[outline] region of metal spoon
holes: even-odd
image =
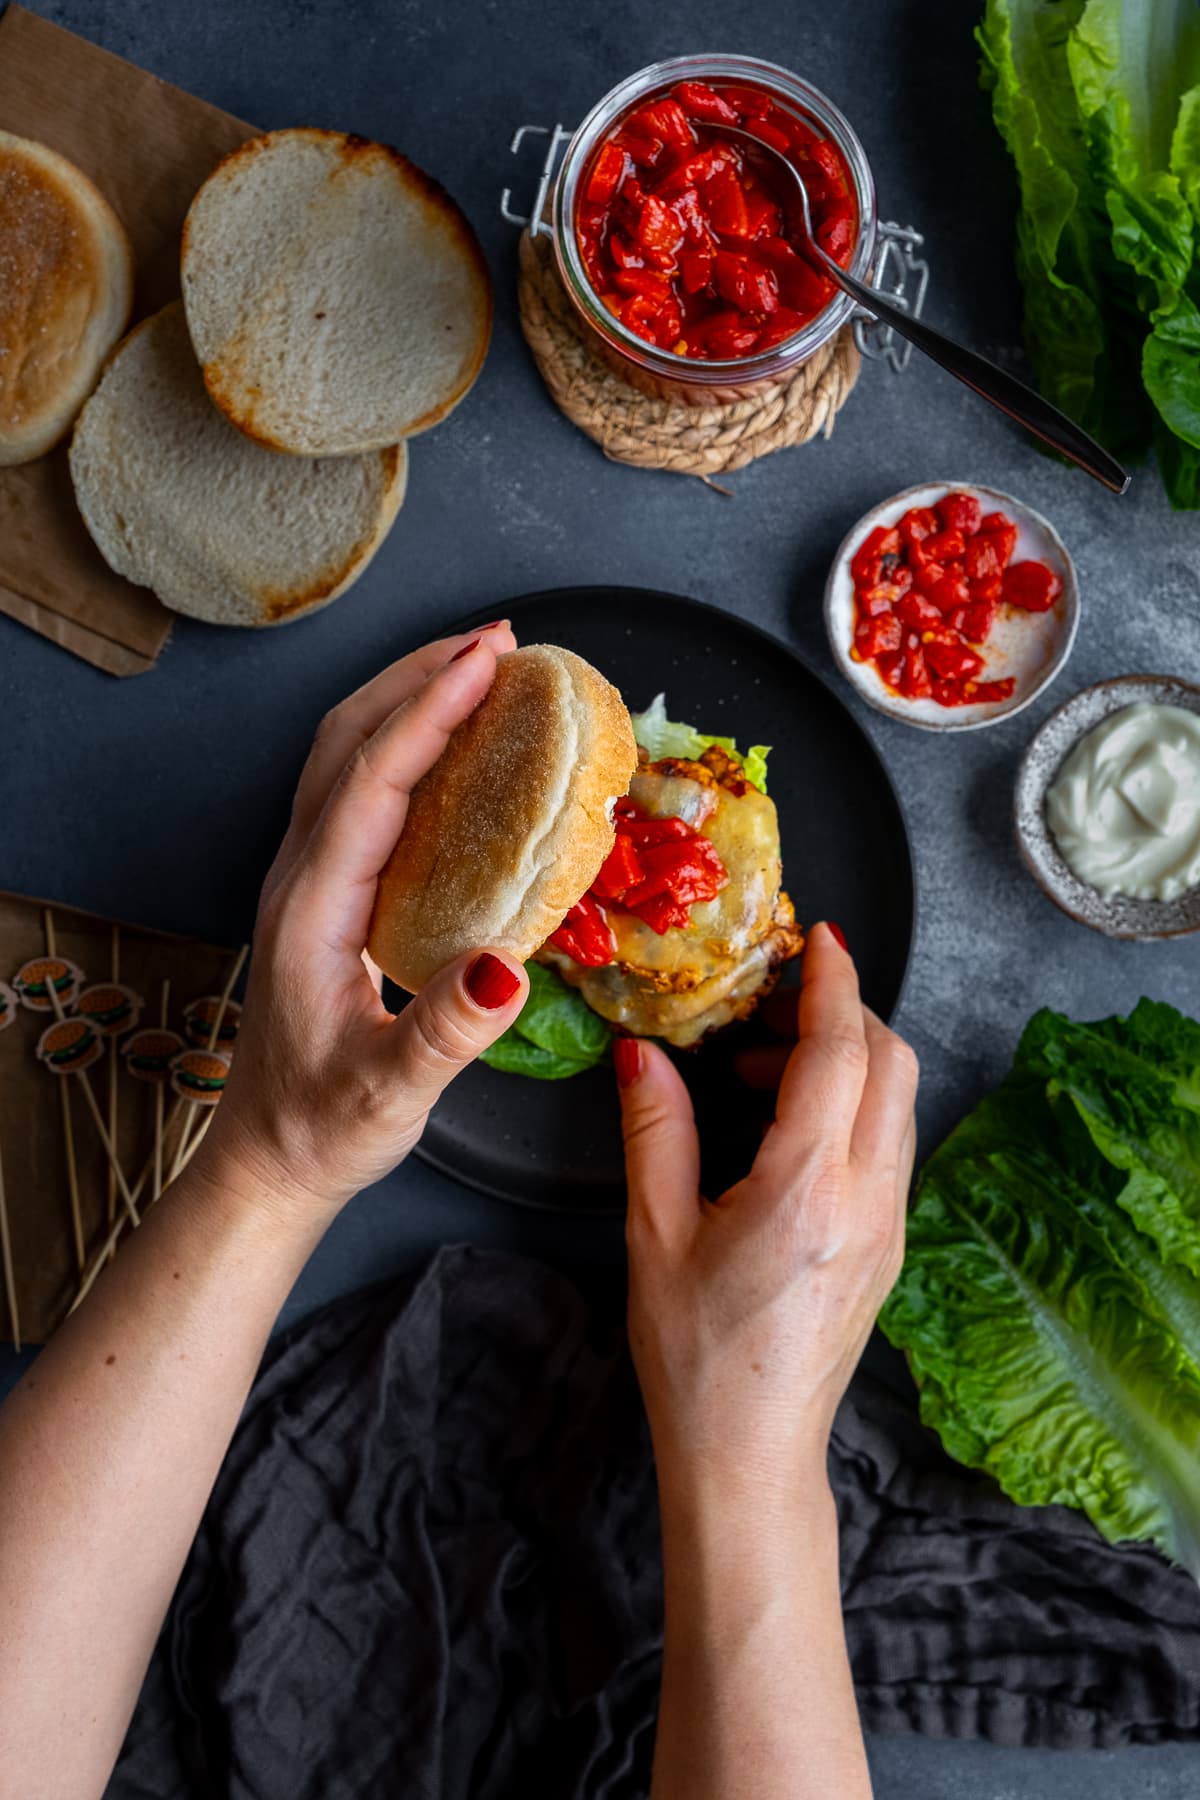
[[[859,303],[862,308],[889,326],[991,404],[1117,494],[1125,492],[1131,479],[1119,463],[1075,423],[1035,391],[982,356],[938,332],[845,271],[817,242],[812,227],[809,199],[802,176],[784,155],[750,131],[721,125],[719,132],[722,138],[743,140],[780,167],[794,189],[809,249],[832,280]]]

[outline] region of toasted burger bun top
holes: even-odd
[[[92,182],[71,162],[43,145],[0,131],[0,465],[23,463],[41,455],[63,436],[96,381],[104,357],[126,327],[132,301],[133,263],[128,239],[115,213]]]
[[[444,754],[414,790],[403,833],[380,878],[367,949],[396,984],[415,993],[443,966],[474,947],[502,948],[523,962],[541,945],[594,880],[613,844],[612,803],[626,791],[638,759],[629,716],[617,690],[583,659],[561,648],[536,644],[498,658],[494,683],[483,702],[451,738]]]
[[[194,199],[183,230],[182,281],[189,328],[210,396],[244,433],[276,449],[321,456],[379,449],[438,422],[462,399],[482,367],[493,319],[490,277],[477,238],[457,206],[436,183],[391,147],[334,131],[289,128],[250,140],[224,159]]]

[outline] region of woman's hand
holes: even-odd
[[[914,1148],[915,1058],[862,1004],[852,961],[829,926],[817,926],[804,955],[796,1045],[782,1072],[776,1114],[748,1176],[712,1204],[699,1195],[699,1147],[687,1090],[670,1060],[653,1046],[625,1039],[616,1045],[629,1178],[630,1339],[655,1445],[663,1534],[665,1617],[663,1676],[651,1800],[869,1800],[870,1784],[841,1621],[836,1518],[825,1470],[832,1417],[902,1257],[904,1212]]]
[[[228,1089],[195,1166],[226,1188],[249,1177],[258,1196],[269,1192],[301,1222],[319,1232],[351,1195],[392,1170],[418,1140],[430,1109],[450,1080],[509,1026],[523,1004],[528,984],[519,962],[485,948],[445,968],[397,1018],[383,1006],[378,972],[364,951],[379,873],[402,832],[411,790],[491,687],[497,655],[515,647],[513,635],[502,621],[475,634],[434,643],[394,664],[326,715],[302,774],[287,834],[262,891],[242,1032]]]
[[[780,1081],[776,1115],[748,1176],[713,1203],[699,1197],[699,1148],[687,1089],[670,1059],[649,1043],[618,1046],[629,1187],[630,1341],[653,1433],[664,1505],[712,1487],[732,1501],[749,1497],[759,1520],[769,1508],[784,1517],[807,1485],[822,1483],[832,1417],[902,1260],[906,1200],[914,1152],[915,1058],[907,1046],[861,1005],[853,962],[828,926],[817,926],[805,951],[796,1043]]]

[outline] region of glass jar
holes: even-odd
[[[796,335],[763,351],[727,361],[688,358],[649,343],[612,315],[590,283],[580,253],[576,229],[577,189],[594,152],[623,114],[681,82],[734,83],[763,89],[778,106],[794,114],[833,142],[851,175],[858,214],[858,232],[848,269],[862,281],[870,280],[878,232],[875,186],[864,149],[846,118],[822,93],[799,77],[770,62],[737,55],[695,55],[658,62],[628,77],[593,108],[569,140],[553,190],[551,224],[555,260],[562,283],[588,333],[611,367],[633,385],[661,399],[697,406],[743,399],[779,382],[824,347],[856,313],[856,302],[841,290]]]

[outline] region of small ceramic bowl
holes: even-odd
[[[836,552],[825,587],[824,614],[830,645],[839,669],[865,702],[888,716],[928,731],[957,731],[980,729],[1018,713],[1049,685],[1065,665],[1076,636],[1081,608],[1074,562],[1054,529],[1042,515],[1007,493],[974,484],[938,482],[910,488],[873,508],[856,523]],[[1017,525],[1019,534],[1013,560],[1037,559],[1046,562],[1061,578],[1062,590],[1052,609],[1039,615],[1003,608],[986,645],[984,681],[1015,677],[1016,689],[1010,699],[947,709],[932,700],[908,700],[890,690],[873,665],[855,661],[851,655],[854,630],[854,589],[849,565],[861,542],[876,526],[891,527],[912,507],[931,507],[951,492],[965,492],[979,499],[984,512],[1002,511]]]
[[[1075,875],[1062,857],[1046,819],[1046,796],[1065,758],[1081,738],[1109,715],[1139,703],[1169,704],[1200,714],[1200,687],[1172,676],[1133,675],[1107,680],[1081,690],[1050,715],[1032,739],[1018,772],[1014,800],[1014,825],[1020,853],[1039,887],[1070,917],[1110,937],[1138,940],[1171,938],[1200,930],[1200,885],[1169,901],[1143,900],[1117,894],[1105,896]]]

